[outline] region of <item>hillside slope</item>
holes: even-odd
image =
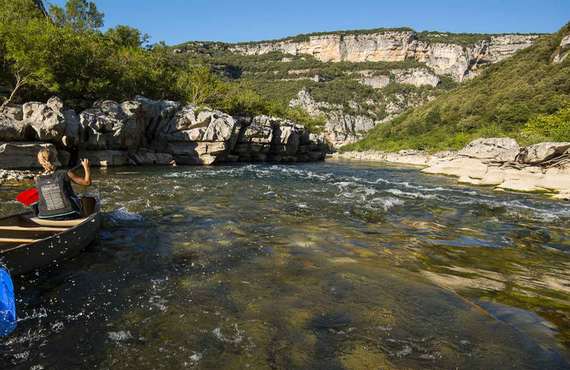
[[[463,81],[473,78],[490,65],[513,55],[516,51],[529,47],[540,36],[511,34],[497,35],[471,34],[455,34],[439,32],[419,32],[406,28],[331,32],[296,36],[279,40],[232,44],[209,42],[190,42],[173,47],[179,58],[188,59],[195,63],[208,65],[230,80],[239,82],[270,100],[300,108],[324,122],[323,130],[329,142],[338,147],[361,140],[369,130],[395,118],[408,109],[419,106],[453,88]]]
[[[570,106],[570,58],[567,57],[570,49],[570,24],[566,24],[558,33],[541,37],[530,47],[520,51],[512,57],[485,69],[480,76],[463,84],[458,87],[439,96],[427,104],[407,112],[386,124],[379,125],[369,132],[364,139],[342,149],[349,150],[364,150],[373,149],[390,151],[409,148],[414,149],[439,150],[460,148],[476,137],[508,136],[515,137],[524,143],[546,139],[559,140],[570,140],[570,132],[560,132],[561,125],[568,127],[568,109],[563,109]],[[552,131],[559,131],[555,138]]]

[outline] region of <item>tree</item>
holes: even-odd
[[[189,63],[186,69],[179,72],[176,83],[177,88],[186,101],[198,105],[210,103],[221,96],[225,87],[223,82],[215,75],[211,72],[209,68],[203,65],[197,65]]]
[[[55,5],[51,5],[49,11],[51,17],[54,23],[59,26],[69,26],[76,31],[82,31],[95,30],[101,28],[103,25],[104,14],[98,10],[94,2],[83,0],[67,0],[64,8]]]
[[[33,0],[33,2],[37,9],[45,16],[49,16],[47,11],[42,0]]]
[[[40,86],[49,90],[55,90],[57,87],[52,74],[48,67],[52,59],[51,52],[56,44],[52,27],[50,23],[44,19],[35,19],[27,22],[20,22],[11,24],[9,29],[1,29],[1,33],[3,56],[4,70],[9,73],[11,81],[9,81],[11,91],[8,97],[2,103],[1,108],[3,108],[12,101],[22,88],[26,86]]]
[[[21,22],[36,18],[43,18],[43,14],[35,1],[29,0],[0,0],[0,27],[9,27],[14,22]]]
[[[148,43],[149,35],[141,33],[138,29],[123,25],[119,25],[115,27],[108,30],[105,35],[112,43],[119,47],[126,47],[137,48],[143,46]]]

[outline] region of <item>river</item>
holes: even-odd
[[[570,369],[570,206],[538,195],[495,192],[488,188],[463,186],[445,177],[425,175],[414,169],[381,165],[332,162],[300,165],[244,165],[236,166],[127,168],[95,171],[96,185],[103,200],[104,220],[98,243],[59,268],[15,279],[18,301],[19,327],[11,337],[0,341],[1,369],[168,369],[191,368],[262,369],[366,369],[370,368],[495,369]],[[20,209],[13,199],[22,186],[0,186],[3,215]]]

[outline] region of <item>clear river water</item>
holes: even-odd
[[[175,369],[194,368],[265,369],[570,369],[570,205],[537,195],[495,192],[487,188],[458,185],[453,179],[423,174],[415,169],[371,164],[329,162],[316,164],[130,168],[95,171],[96,185],[103,200],[104,219],[98,242],[80,256],[58,268],[15,279],[19,319],[17,332],[0,341],[0,369]],[[0,186],[1,215],[21,209],[13,199],[26,185]]]

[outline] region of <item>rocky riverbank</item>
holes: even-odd
[[[33,102],[8,107],[0,115],[0,169],[8,170],[37,168],[36,154],[40,148],[47,147],[57,150],[59,164],[65,166],[77,158],[88,158],[94,166],[153,165],[181,164],[186,165],[207,165],[229,162],[302,162],[323,160],[330,148],[323,136],[310,133],[304,126],[288,120],[270,116],[234,117],[222,112],[193,105],[185,105],[172,101],[156,101],[141,97],[126,102],[102,101],[95,103],[92,108],[79,113],[67,108],[59,98],[53,97],[47,103]],[[15,172],[3,172],[2,178],[19,178]]]
[[[570,200],[570,143],[541,143],[522,148],[514,139],[504,138],[477,139],[458,152],[449,151],[432,154],[415,150],[404,150],[397,153],[374,151],[334,153],[329,159],[357,160],[362,161],[377,161],[419,166],[423,167],[422,171],[426,173],[447,175],[457,177],[459,182],[477,185],[491,186],[498,190],[508,190],[526,192],[543,192],[557,199]]]

